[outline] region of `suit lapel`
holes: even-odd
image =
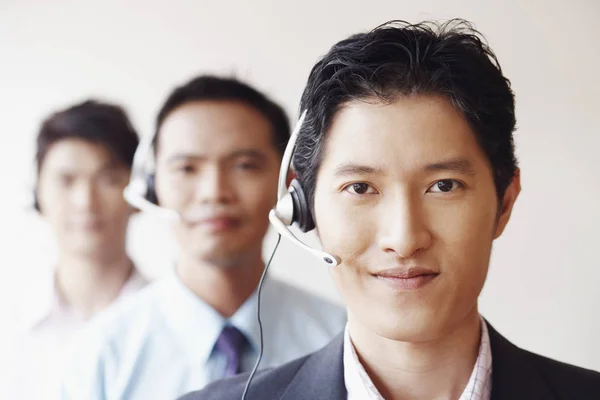
[[[501,335],[486,321],[489,331],[492,356],[492,389],[491,400],[549,400],[554,399],[554,397],[536,368],[531,362],[527,352],[517,347],[511,343]]]
[[[287,389],[280,399],[283,400],[346,400],[347,394],[344,381],[343,358],[343,333],[332,340],[327,346],[310,356],[302,366],[289,384]]]

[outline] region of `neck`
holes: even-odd
[[[264,268],[261,252],[259,251],[250,257],[246,257],[236,264],[225,267],[213,264],[184,255],[180,260],[177,267],[177,272],[181,280],[186,286],[223,316],[227,318],[231,317],[251,295],[257,287]]]
[[[56,275],[56,283],[59,292],[68,305],[82,315],[84,319],[88,319],[95,314],[105,308],[116,299],[121,289],[133,271],[133,264],[125,252],[111,258],[82,256],[64,253],[60,255]]]
[[[476,306],[460,325],[443,337],[432,341],[415,343],[394,341],[380,336],[369,330],[349,316],[349,331],[355,349],[363,366],[379,391],[385,399],[392,400],[417,399],[458,399],[467,385],[478,356],[481,331],[480,319]]]

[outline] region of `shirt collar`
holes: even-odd
[[[138,269],[134,267],[134,269],[131,275],[125,283],[119,292],[118,299],[128,296],[136,292],[141,289],[147,285],[149,281],[145,276],[140,273]]]
[[[350,338],[348,327],[346,326],[344,337],[343,359],[344,363],[344,379],[348,395],[348,399],[353,399],[384,400],[363,367],[359,360]],[[492,356],[487,325],[481,316],[481,336],[479,350],[477,359],[468,383],[459,400],[489,400],[491,395]]]
[[[65,302],[58,289],[56,281],[56,270],[52,268],[32,285],[31,291],[28,295],[24,296],[24,300],[20,308],[19,318],[21,326],[27,331],[32,330],[48,319],[64,316],[73,313],[72,309]],[[121,289],[117,299],[130,294],[140,289],[148,283],[147,279],[135,268]]]
[[[235,327],[245,334],[252,348],[257,352],[260,342],[260,331],[257,319],[257,295],[256,291],[245,301],[232,317],[228,319],[222,316],[207,303],[190,290],[181,280],[174,270],[167,274],[162,283],[160,290],[160,306],[167,321],[194,365],[204,365],[211,355],[215,344],[224,326],[228,324]],[[269,286],[266,279],[263,289],[267,291]],[[266,311],[261,304],[262,312]],[[263,292],[263,296],[267,293]]]

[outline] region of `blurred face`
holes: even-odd
[[[273,142],[271,125],[263,115],[251,107],[239,102],[219,101],[200,101],[186,104],[174,110],[164,121],[160,129],[157,155],[156,190],[160,205],[177,211],[185,216],[184,221],[176,223],[175,230],[182,251],[194,259],[225,267],[237,265],[249,257],[260,256],[263,240],[268,228],[268,213],[275,203],[280,156]]]
[[[343,263],[332,269],[332,275],[348,306],[350,326],[357,324],[381,336],[394,340],[417,342],[439,338],[458,326],[467,316],[477,312],[477,299],[485,281],[493,240],[502,233],[519,190],[519,179],[515,178],[503,201],[498,203],[490,164],[477,144],[474,134],[460,113],[443,97],[402,97],[390,104],[351,102],[339,111],[329,131],[323,161],[317,176],[315,199],[315,216],[320,238],[325,250],[340,257]]]
[[[61,251],[92,256],[106,256],[117,251],[124,251],[127,225],[132,211],[125,201],[122,192],[129,179],[129,169],[115,160],[104,146],[79,139],[64,139],[53,144],[47,153],[40,170],[38,186],[38,199],[42,215],[49,221],[55,233]]]

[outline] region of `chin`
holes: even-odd
[[[420,343],[438,340],[449,335],[463,324],[470,317],[471,312],[465,309],[458,307],[449,307],[445,309],[442,307],[434,307],[428,308],[424,306],[401,312],[397,309],[391,310],[386,313],[382,313],[377,316],[372,316],[368,314],[364,314],[364,321],[370,324],[376,334],[391,340],[415,343]],[[471,310],[477,312],[476,308]]]
[[[209,250],[205,249],[201,251],[196,252],[196,259],[204,263],[210,264],[216,267],[223,268],[227,269],[232,268],[239,266],[244,258],[238,251],[233,251],[232,249],[214,248]]]
[[[365,326],[378,335],[387,339],[396,341],[416,343],[434,340],[444,336],[451,329],[445,318],[432,310],[424,309],[421,307],[417,309],[401,311],[395,308],[382,313],[377,314],[365,312],[362,319]]]
[[[440,333],[429,324],[425,324],[419,323],[408,326],[407,324],[400,324],[390,325],[388,322],[377,326],[377,334],[390,340],[403,342],[418,343],[434,340],[442,336]]]
[[[90,241],[85,243],[72,243],[70,247],[75,254],[79,254],[81,256],[98,258],[107,255],[106,246],[104,246],[100,243]]]

